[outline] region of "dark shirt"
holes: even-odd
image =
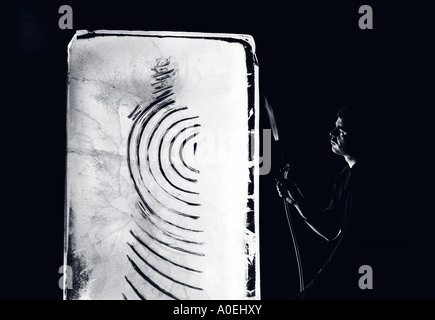
[[[360,161],[351,168],[347,166],[342,170],[333,187],[330,203],[326,209],[307,216],[307,222],[331,241],[331,254],[318,272],[305,288],[304,292],[297,298],[314,299],[400,299],[418,296],[420,289],[434,291],[424,272],[425,265],[421,266],[418,258],[421,254],[432,256],[423,250],[419,241],[412,238],[413,222],[422,215],[416,210],[403,208],[404,196],[398,190],[409,187],[394,176],[400,176],[400,171],[389,171],[367,160]],[[371,266],[373,274],[373,289],[360,289],[359,281],[363,274],[358,271],[362,265]]]
[[[367,201],[369,189],[367,184],[368,176],[359,163],[351,167],[345,166],[334,185],[330,204],[325,210],[309,216],[307,222],[313,226],[326,238],[333,241],[334,247],[331,254],[319,272],[307,286],[303,297],[312,299],[321,298],[331,299],[352,298],[359,298],[363,292],[358,285],[358,279],[362,276],[358,272],[360,266],[371,262],[367,257],[367,248],[372,241],[370,231],[370,211],[367,205]]]

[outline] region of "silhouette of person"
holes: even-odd
[[[363,265],[375,264],[371,257],[373,250],[375,231],[371,232],[375,212],[371,206],[376,205],[369,201],[374,198],[372,186],[377,183],[370,174],[366,161],[367,147],[372,142],[365,140],[365,133],[368,127],[367,116],[364,111],[355,107],[347,106],[338,111],[335,126],[329,134],[332,152],[344,158],[346,165],[338,177],[333,187],[330,203],[324,210],[317,210],[303,195],[290,174],[285,178],[279,178],[276,185],[279,196],[285,198],[287,202],[294,206],[299,214],[315,233],[333,244],[333,249],[329,257],[316,275],[297,298],[314,299],[351,299],[366,298],[368,290],[361,289],[359,282],[362,275],[358,269]]]

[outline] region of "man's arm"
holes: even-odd
[[[293,180],[289,179],[281,179],[283,180],[278,180],[276,185],[279,196],[285,199],[289,203],[293,205],[297,210],[299,214],[309,226],[315,232],[328,241],[332,241],[337,238],[340,233],[340,217],[336,209],[336,201],[333,196],[329,205],[326,209],[320,211],[313,208],[303,195]]]

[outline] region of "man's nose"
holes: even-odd
[[[337,131],[339,131],[335,128],[329,132],[329,135],[334,138],[337,136]]]

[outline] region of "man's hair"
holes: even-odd
[[[369,116],[371,112],[366,108],[360,105],[356,104],[347,105],[339,110],[337,113],[337,117],[341,117],[343,119],[345,126],[345,130],[351,135],[352,139],[359,149],[364,152],[366,144],[371,140],[369,136],[370,132],[369,128],[371,124],[369,120]]]
[[[367,127],[369,119],[368,118],[368,113],[365,109],[358,105],[346,105],[337,112],[337,117],[343,118],[345,123],[348,130],[354,134],[359,135],[363,134],[363,130]]]

